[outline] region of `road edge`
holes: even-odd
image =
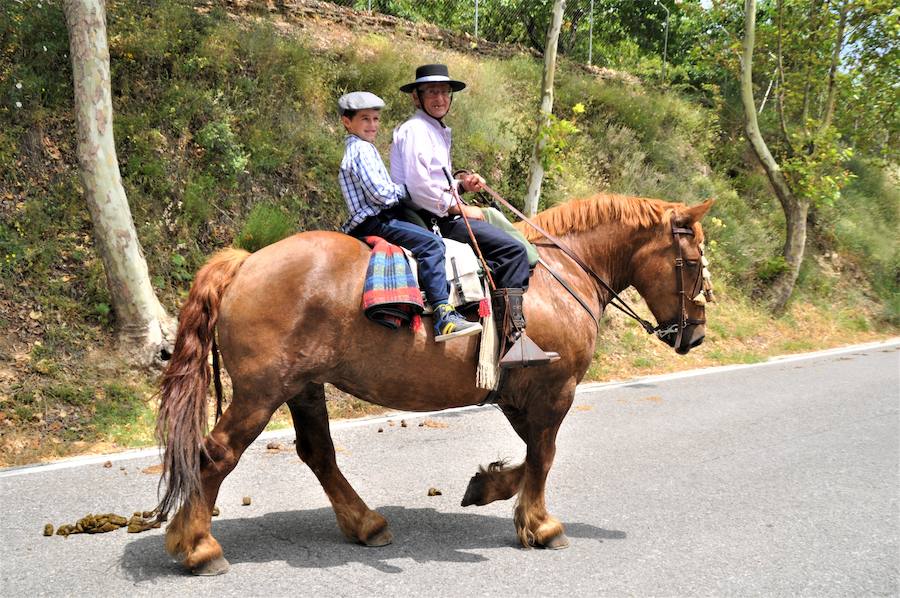
[[[606,390],[636,384],[643,384],[753,368],[780,363],[786,363],[900,345],[900,336],[884,340],[812,352],[772,357],[758,363],[715,366],[641,377],[603,382],[591,382],[578,385],[575,395]],[[35,473],[40,473],[108,462],[117,462],[159,455],[159,448],[154,447],[113,453],[72,457],[48,463],[31,464],[0,469],[0,479]],[[331,431],[347,429],[373,424],[383,423],[400,417],[409,418],[425,418],[436,415],[495,408],[489,405],[481,406],[476,405],[437,411],[421,412],[396,411],[377,416],[352,419],[331,421]],[[290,427],[263,432],[254,443],[267,442],[274,439],[289,438],[293,436],[293,431]]]

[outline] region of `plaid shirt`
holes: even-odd
[[[341,190],[347,204],[350,216],[340,229],[347,234],[369,217],[375,216],[383,210],[396,206],[407,194],[404,186],[393,183],[375,146],[352,134],[346,137],[346,146],[338,177]]]

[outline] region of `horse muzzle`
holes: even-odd
[[[678,354],[682,355],[686,354],[692,349],[702,344],[705,337],[705,326],[702,324],[689,324],[683,327],[680,343],[676,346],[678,338],[678,329],[677,325],[672,325],[657,332],[658,338],[674,349]]]

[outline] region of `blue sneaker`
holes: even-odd
[[[481,333],[482,327],[479,323],[471,322],[462,317],[453,307],[446,303],[443,303],[436,306],[434,310],[434,320],[435,342],[443,342],[453,338],[466,336]]]

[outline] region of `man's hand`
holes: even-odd
[[[448,214],[455,215],[464,214],[467,219],[472,220],[484,220],[484,216],[482,210],[475,206],[471,206],[459,203],[448,209]]]
[[[482,191],[484,188],[485,181],[481,176],[476,173],[464,173],[459,178],[461,187],[467,192],[475,192]]]

